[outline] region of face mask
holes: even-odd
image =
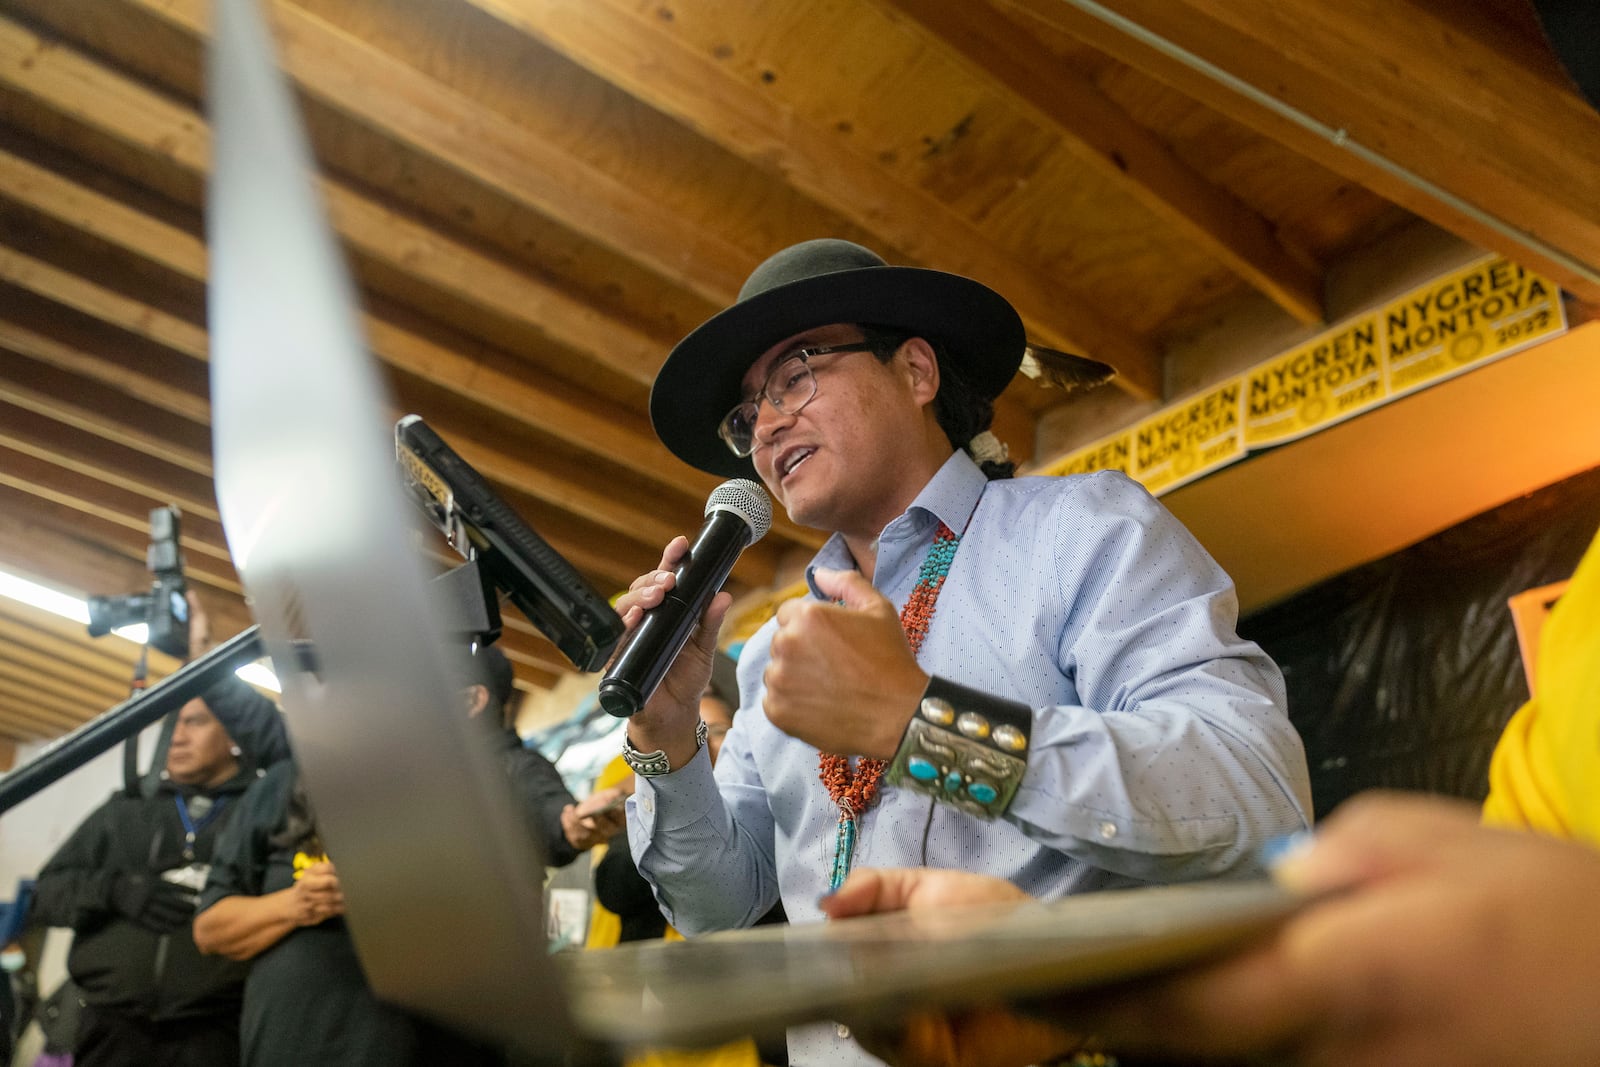
[[[15,973],[22,970],[26,962],[25,954],[19,950],[0,952],[0,971],[7,973]]]

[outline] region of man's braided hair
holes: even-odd
[[[880,362],[887,363],[902,344],[914,337],[922,336],[935,353],[940,375],[940,388],[933,402],[935,419],[954,448],[967,449],[973,438],[990,428],[993,419],[994,403],[976,393],[948,355],[944,343],[934,338],[897,328],[866,324],[859,324],[866,342]],[[990,480],[1009,478],[1015,475],[1016,465],[1008,460],[1002,461],[980,461],[980,467]]]

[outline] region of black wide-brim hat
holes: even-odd
[[[772,345],[803,331],[838,323],[868,324],[903,330],[938,342],[974,391],[991,400],[1002,392],[1018,370],[1027,344],[1023,324],[1016,310],[995,291],[969,278],[929,269],[890,265],[863,246],[839,239],[817,239],[794,245],[773,255],[751,273],[734,304],[700,325],[672,349],[655,380],[650,399],[650,418],[659,437],[674,454],[696,468],[725,477],[756,477],[751,461],[734,456],[716,431],[722,419],[741,399],[741,381],[753,362]]]

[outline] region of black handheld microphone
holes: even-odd
[[[759,484],[742,478],[726,481],[711,493],[705,509],[706,522],[674,573],[677,581],[660,604],[645,612],[638,626],[625,639],[620,653],[600,684],[598,696],[602,708],[615,717],[629,717],[641,709],[675,660],[706,607],[722,585],[741,551],[764,536],[771,524],[771,506],[768,496]]]

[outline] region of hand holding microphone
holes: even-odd
[[[628,718],[643,708],[672,665],[743,550],[761,538],[771,526],[771,504],[763,488],[747,479],[732,479],[714,489],[705,508],[706,520],[695,540],[673,570],[673,581],[658,603],[644,610],[638,625],[626,636],[599,687],[599,703],[612,715]]]

